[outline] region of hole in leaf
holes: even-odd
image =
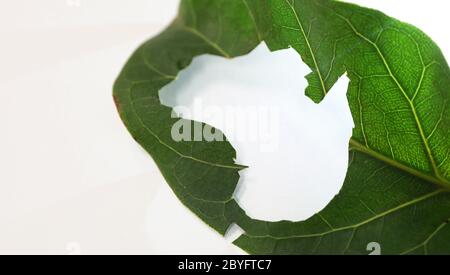
[[[236,199],[244,210],[253,218],[270,221],[289,220],[295,221],[307,219],[324,208],[341,189],[346,173],[348,161],[348,144],[352,133],[353,123],[346,96],[348,79],[343,75],[320,105],[316,104],[304,95],[307,82],[304,77],[311,71],[292,48],[271,53],[264,42],[248,55],[230,60],[219,57],[207,55],[196,58],[190,66],[180,73],[179,78],[161,90],[160,97],[163,104],[174,107],[176,112],[185,118],[205,122],[223,131],[237,152],[237,163],[249,166],[249,168],[241,172],[241,179],[235,194]]]

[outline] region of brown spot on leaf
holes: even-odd
[[[113,95],[113,99],[117,109],[119,112],[120,114],[121,110],[121,109],[119,101],[117,96]]]

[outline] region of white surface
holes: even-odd
[[[242,253],[205,226],[176,200],[157,170],[153,162],[131,139],[117,116],[111,97],[111,85],[129,55],[141,42],[162,30],[175,17],[178,0],[109,1],[105,0],[48,0],[42,1],[18,0],[0,2],[0,33],[2,40],[0,47],[0,91],[2,134],[0,138],[0,238],[0,253],[58,253],[62,254],[97,253]],[[418,1],[366,0],[354,1],[379,9],[402,20],[418,26],[433,38],[449,57],[450,43],[447,35],[448,15],[448,2],[439,0]],[[257,163],[250,150],[243,160],[248,164]],[[252,102],[252,96],[241,95],[242,102]],[[272,190],[277,190],[287,182],[278,181]],[[271,163],[278,170],[282,169],[279,163]],[[306,160],[312,156],[302,154],[301,159]]]

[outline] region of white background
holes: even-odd
[[[98,254],[102,253],[137,254],[179,253],[194,254],[243,253],[232,245],[207,227],[181,205],[173,195],[151,159],[135,143],[126,131],[117,115],[111,97],[111,87],[116,76],[131,52],[143,41],[161,31],[176,15],[178,0],[137,0],[131,1],[91,0],[0,1],[0,126],[0,253],[19,253]],[[305,200],[294,201],[295,192],[278,192],[299,186],[297,190],[315,190],[305,182],[294,181],[321,164],[319,154],[304,148],[290,155],[281,147],[279,155],[261,159],[257,146],[239,142],[234,144],[239,151],[238,160],[255,168],[244,176],[245,189],[238,199],[253,216],[267,215],[268,219],[288,218],[297,219],[305,218],[324,206],[339,187],[345,172],[339,167],[347,158],[337,153],[334,170],[326,170],[334,180],[323,179],[316,183],[327,195],[317,200],[322,192],[297,194]],[[448,36],[447,1],[354,0],[353,2],[379,9],[390,15],[419,27],[434,39],[449,57],[450,43]],[[194,85],[179,97],[167,98],[167,104],[191,104],[189,97],[195,91],[208,103],[227,105],[237,104],[236,95],[245,107],[254,102],[254,93],[236,93],[231,100],[214,98],[207,90],[217,91],[223,88]],[[337,146],[335,153],[345,149],[344,143],[330,139],[320,146],[313,142],[320,131],[302,124],[317,111],[311,107],[298,119],[303,133],[282,146],[310,144],[325,152]],[[337,96],[329,103],[342,113],[339,119],[345,127],[332,130],[338,140],[345,140],[351,122],[341,97]],[[294,93],[285,92],[284,96],[294,109],[296,102],[306,107],[309,103]],[[266,207],[260,199],[274,193],[271,203],[281,207]],[[283,171],[300,173],[274,182]],[[288,211],[294,205],[303,211],[299,217]],[[272,98],[267,92],[258,104],[268,104]],[[201,60],[220,70],[220,61]],[[193,82],[204,83],[208,75],[200,74]],[[281,127],[295,126],[296,121],[290,121]],[[264,55],[256,55],[256,59],[264,60]],[[234,66],[236,72],[241,66],[237,62]],[[244,88],[231,86],[236,92]],[[293,195],[283,199],[282,193]],[[277,156],[282,161],[270,161]],[[265,188],[255,188],[256,182]]]

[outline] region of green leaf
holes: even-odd
[[[256,254],[368,254],[367,245],[372,242],[379,242],[382,254],[450,254],[450,156],[450,115],[448,104],[450,89],[450,70],[439,48],[424,34],[413,26],[398,21],[379,12],[345,3],[326,0],[183,0],[178,18],[161,34],[142,45],[129,60],[114,86],[114,96],[120,115],[132,135],[151,155],[178,198],[205,222],[222,234],[235,222],[246,232],[235,243],[246,251]],[[316,102],[320,102],[341,75],[346,72],[351,80],[348,91],[349,103],[356,126],[350,144],[351,159],[346,180],[340,194],[321,212],[303,222],[269,222],[254,220],[247,216],[233,198],[240,171],[246,167],[234,163],[235,151],[228,142],[175,142],[171,135],[171,127],[180,119],[171,117],[171,109],[160,104],[158,91],[170,82],[197,56],[208,53],[230,58],[246,54],[256,47],[262,40],[266,41],[272,51],[289,47],[295,48],[312,71],[307,77],[309,84],[305,94]],[[206,127],[204,123],[182,120],[194,127]]]

